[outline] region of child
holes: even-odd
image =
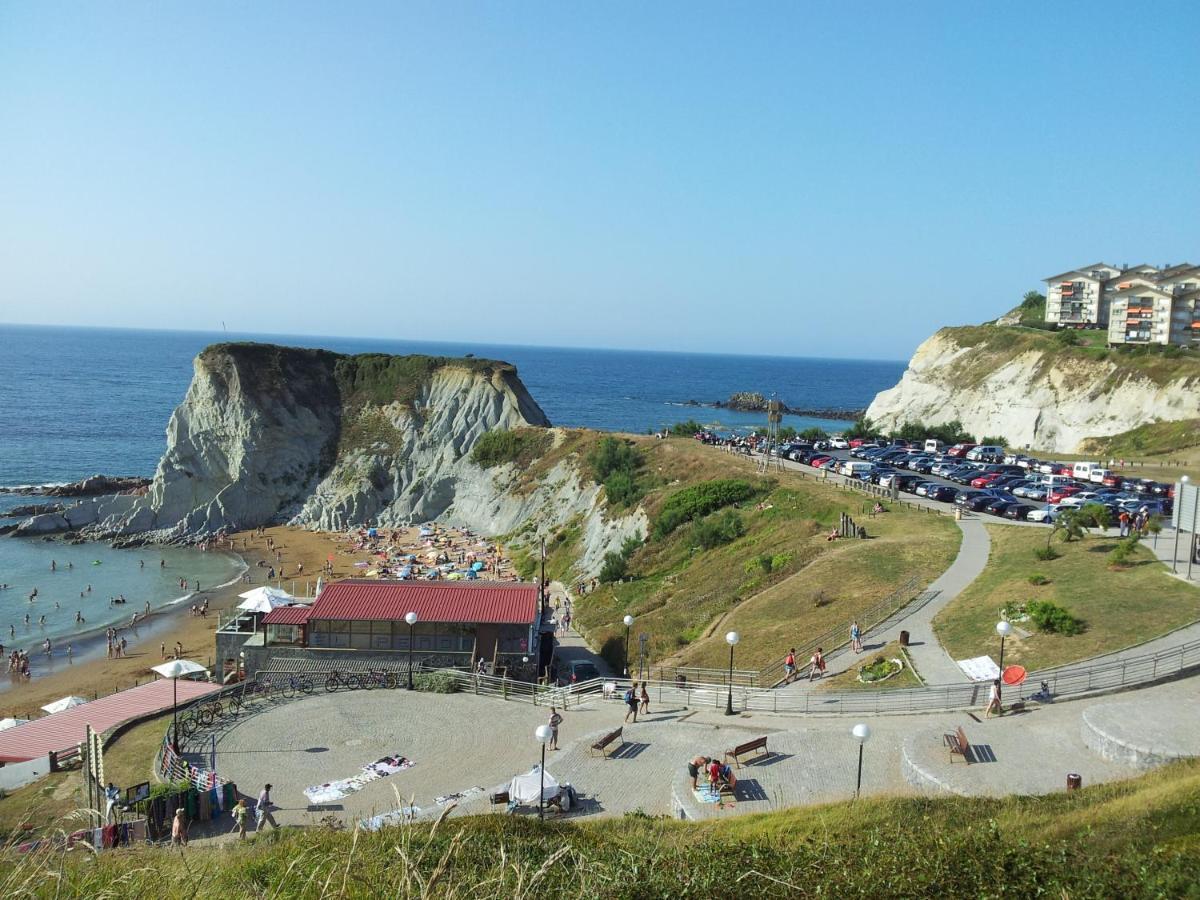
[[[239,839],[245,839],[247,832],[248,807],[246,807],[244,798],[239,798],[232,811],[235,821],[235,826],[238,831]]]

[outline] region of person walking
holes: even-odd
[[[640,693],[640,712],[644,715],[648,714],[648,710],[650,699],[647,688],[647,682],[643,681],[641,684]]]
[[[639,703],[636,690],[637,686],[637,682],[633,682],[630,688],[624,693],[624,701],[628,708],[624,721],[629,722],[631,714],[635,723],[637,722],[638,707]]]
[[[795,654],[795,648],[790,648],[784,659],[784,665],[785,675],[784,684],[790,683],[794,678],[796,673]]]
[[[861,631],[859,624],[856,619],[851,625],[850,632],[851,644],[853,651],[857,654],[862,652]]]
[[[1003,715],[1001,700],[1000,678],[998,678],[993,681],[989,694],[988,704],[985,713],[985,718],[990,718],[993,712]]]
[[[185,817],[185,811],[182,807],[177,809],[172,822],[172,845],[186,846],[188,842],[187,827],[187,823]]]
[[[262,831],[264,824],[269,822],[276,829],[279,827],[271,812],[272,804],[270,796],[272,785],[267,782],[259,795],[256,808],[256,831]]]
[[[826,667],[825,661],[822,648],[818,647],[812,656],[810,662],[810,666],[809,681],[811,682],[819,675],[823,675]]]
[[[559,713],[555,707],[551,707],[548,723],[551,730],[551,736],[548,748],[550,750],[558,750],[559,727],[563,721],[563,716]]]
[[[234,817],[236,830],[238,831],[239,839],[245,839],[247,832],[248,808],[246,807],[244,798],[239,798],[232,811]]]

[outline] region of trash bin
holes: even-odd
[[[1069,773],[1066,778],[1067,786],[1067,790],[1076,790],[1080,788],[1082,784],[1082,780],[1081,775],[1073,773]]]
[[[909,647],[909,632],[903,629],[900,633],[899,640],[900,646],[905,647]]]
[[[954,511],[954,516],[956,521],[960,521],[962,518],[962,508],[956,505]]]

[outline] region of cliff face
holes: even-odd
[[[1118,434],[1150,422],[1200,417],[1200,378],[1190,373],[1191,363],[1167,365],[1111,353],[1059,347],[1051,335],[982,327],[965,329],[943,329],[918,347],[898,385],[877,395],[865,415],[887,431],[908,422],[943,423],[958,419],[967,431],[977,436],[1004,436],[1009,444],[1059,452],[1074,452],[1085,439]]]
[[[176,541],[279,522],[331,530],[369,523],[384,526],[442,518],[490,534],[510,532],[530,522],[549,529],[581,516],[586,523],[582,570],[596,568],[606,552],[636,530],[646,531],[641,511],[619,519],[610,518],[598,487],[578,473],[572,460],[563,460],[533,488],[514,490],[518,474],[512,465],[483,469],[469,459],[472,446],[488,430],[551,426],[510,365],[489,360],[373,355],[348,356],[322,351],[248,344],[210,346],[195,359],[192,384],[167,425],[167,449],[145,494],[84,501],[60,513],[35,516],[17,529],[21,535],[80,529],[88,537],[140,541]]]

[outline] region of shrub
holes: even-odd
[[[1040,586],[1045,585],[1050,583],[1050,579],[1041,574],[1033,574],[1028,577],[1028,581],[1031,585]]]
[[[413,682],[414,689],[418,691],[443,694],[457,693],[458,687],[457,681],[450,675],[443,673],[425,673],[414,675]]]
[[[983,445],[992,445],[1001,447],[1005,447],[1009,446],[1008,441],[1003,436],[984,436],[979,438],[977,443]]]
[[[1063,346],[1074,346],[1080,344],[1080,338],[1073,330],[1063,330],[1056,333],[1056,338]]]
[[[692,529],[692,543],[701,547],[706,550],[732,542],[743,535],[746,529],[741,517],[734,510],[728,510],[723,513],[696,522]]]
[[[644,493],[637,480],[637,475],[643,464],[642,456],[631,443],[606,435],[587,457],[596,483],[603,485],[609,502],[617,506],[632,506]]]
[[[1076,520],[1082,527],[1103,529],[1110,526],[1110,516],[1107,508],[1100,503],[1086,503],[1076,514]]]
[[[666,500],[656,519],[653,531],[654,539],[662,540],[682,524],[701,517],[729,505],[752,498],[759,489],[742,479],[719,479],[695,485],[678,491]]]
[[[1083,622],[1072,615],[1065,609],[1050,601],[1031,601],[1026,604],[1026,610],[1031,620],[1040,631],[1068,636],[1076,635],[1084,631]]]
[[[634,504],[641,497],[641,492],[634,478],[626,472],[615,472],[606,479],[603,484],[609,502],[618,506],[626,506]]]
[[[698,422],[693,419],[690,419],[685,422],[674,423],[670,428],[671,435],[680,436],[691,437],[700,432],[704,431],[704,427]]]
[[[1050,546],[1045,547],[1036,547],[1033,552],[1035,557],[1039,560],[1044,561],[1050,561],[1058,558],[1062,555]]]
[[[608,584],[620,581],[627,573],[628,567],[626,557],[617,551],[611,551],[605,555],[601,569],[598,577],[600,582]]]
[[[1130,565],[1130,558],[1137,548],[1139,541],[1139,537],[1135,532],[1128,537],[1120,541],[1109,555],[1109,561],[1113,566],[1122,568]]]

